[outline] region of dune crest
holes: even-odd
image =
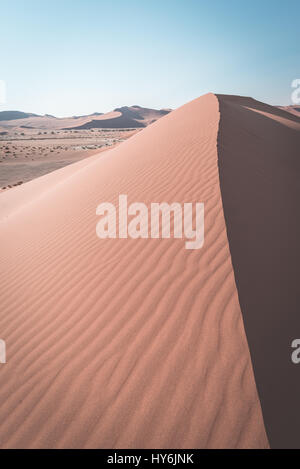
[[[227,238],[219,181],[217,145],[219,106],[216,96],[208,94],[174,111],[112,150],[93,158],[44,177],[0,195],[1,222],[0,334],[7,344],[7,363],[0,368],[0,445],[4,448],[263,448],[268,445],[237,293]],[[100,202],[117,203],[119,194],[127,194],[130,202],[205,202],[205,243],[202,249],[191,251],[184,249],[184,240],[123,239],[99,240],[96,235],[96,208]]]

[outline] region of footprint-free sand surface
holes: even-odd
[[[268,443],[239,301],[227,235],[220,188],[217,145],[220,117],[218,97],[208,94],[174,111],[114,148],[0,194],[1,267],[0,272],[0,337],[7,342],[7,363],[0,366],[0,447],[5,448],[268,448]],[[180,202],[205,202],[205,241],[202,250],[185,250],[185,239],[99,239],[96,235],[96,207],[102,202],[118,203],[118,194],[128,194],[128,202]]]
[[[218,139],[220,180],[226,224],[236,281],[258,389],[270,444],[272,448],[300,448],[300,437],[298,429],[300,418],[299,396],[300,392],[300,368],[291,359],[293,340],[299,338],[300,328],[299,308],[300,304],[299,280],[300,276],[300,221],[299,212],[300,190],[300,117],[249,98],[233,96],[218,96],[221,116]]]

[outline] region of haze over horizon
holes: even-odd
[[[154,1],[149,4],[131,0],[126,3],[116,0],[111,4],[97,0],[53,2],[32,0],[25,3],[17,0],[13,3],[4,2],[1,6],[1,14],[5,21],[1,26],[0,38],[2,45],[0,79],[7,83],[7,100],[0,110],[16,110],[41,114],[50,114],[59,117],[106,112],[118,107],[136,104],[154,109],[175,108],[207,92],[247,95],[270,104],[279,105],[291,104],[291,83],[299,74],[300,55],[297,23],[300,11],[300,3],[293,0],[281,4],[277,3],[272,8],[256,0],[249,4],[242,4],[235,0],[226,3],[219,1],[210,4],[193,0],[185,2],[167,0],[163,2]]]

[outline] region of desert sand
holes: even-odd
[[[87,157],[104,150],[108,147],[116,145],[170,112],[166,109],[158,110],[146,108],[136,105],[131,107],[124,106],[107,113],[95,113],[90,115],[59,118],[48,115],[41,116],[17,111],[6,111],[0,112],[0,192],[7,190]]]
[[[296,116],[296,117],[300,117],[300,105],[292,105],[288,106],[278,106],[279,108],[288,112]]]
[[[298,427],[300,417],[299,412],[300,379],[299,370],[291,361],[291,342],[298,337],[300,329],[299,306],[300,250],[299,246],[300,232],[299,207],[300,195],[300,117],[249,98],[226,96],[219,96],[221,118],[218,139],[220,181],[228,236],[237,286],[257,384],[271,448],[300,448],[300,439]]]
[[[80,131],[76,130],[66,130],[44,131],[36,129],[7,129],[4,135],[0,136],[0,192],[9,189],[14,186],[19,185],[63,167],[81,160],[103,151],[110,147],[115,146],[136,133],[138,129],[130,130],[124,129],[98,130],[90,129]]]
[[[7,343],[7,363],[0,368],[0,447],[5,448],[269,448],[240,305],[227,234],[220,185],[218,160],[220,111],[219,97],[208,94],[177,109],[116,147],[61,169],[0,194],[1,271],[0,276],[0,335]],[[202,249],[189,251],[184,248],[184,240],[134,239],[99,240],[96,235],[96,207],[102,202],[117,203],[119,193],[127,194],[130,202],[205,202],[205,243]]]

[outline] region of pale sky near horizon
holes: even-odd
[[[110,0],[15,0],[11,2],[0,0],[0,79],[6,82],[6,103],[0,106],[0,110],[15,110],[60,116],[89,114],[93,112],[106,112],[120,106],[137,104],[142,106],[156,108],[175,108],[207,92],[247,95],[272,104],[291,104],[292,81],[300,77],[300,46],[299,35],[300,1],[289,0],[285,1],[254,0],[250,2],[234,0],[203,1],[199,0]]]

